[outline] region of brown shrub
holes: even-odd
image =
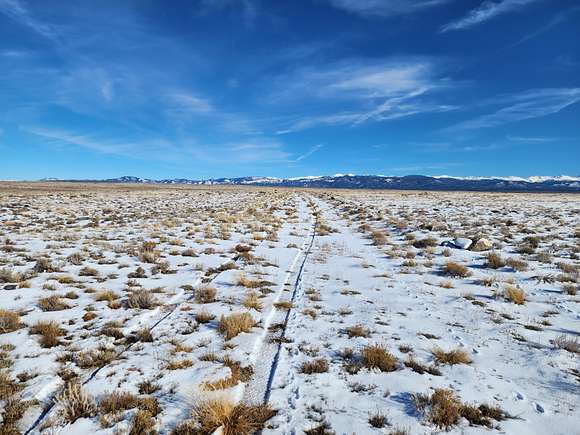
[[[444,265],[443,272],[448,276],[464,278],[471,275],[471,271],[464,265],[449,261]]]
[[[526,298],[526,294],[524,290],[518,287],[508,285],[504,290],[504,294],[505,298],[514,303],[518,305],[522,305],[525,304]]]
[[[217,289],[213,287],[208,286],[204,286],[199,288],[195,291],[195,299],[196,303],[203,304],[215,302],[217,293]]]
[[[489,268],[496,269],[498,269],[503,267],[507,264],[505,262],[499,254],[494,252],[487,253],[485,266]]]
[[[469,355],[465,350],[461,349],[456,349],[446,352],[440,348],[434,348],[431,352],[434,358],[436,363],[441,364],[455,365],[458,364],[470,364],[472,361]]]
[[[236,313],[225,316],[222,315],[219,322],[218,327],[219,332],[223,334],[226,340],[229,340],[235,337],[242,332],[249,332],[255,324],[255,321],[248,311],[243,313]]]
[[[39,299],[38,304],[42,311],[58,311],[67,309],[72,308],[57,295],[53,295],[51,296]]]
[[[328,363],[325,359],[321,358],[316,359],[311,361],[305,362],[301,365],[301,373],[308,374],[322,373],[327,372],[329,367]]]
[[[245,296],[243,302],[242,301],[243,306],[247,308],[248,309],[254,309],[257,311],[261,311],[263,307],[263,306],[256,292],[248,292]]]
[[[44,348],[51,348],[60,345],[60,338],[65,332],[59,325],[56,321],[39,321],[34,325],[30,327],[30,334],[36,334],[41,335],[40,340],[40,345]]]
[[[236,404],[224,398],[217,398],[203,401],[195,405],[192,414],[194,422],[189,424],[193,431],[187,432],[178,432],[176,433],[201,434],[210,434],[222,426],[223,431],[223,435],[250,435],[260,430],[264,427],[266,421],[273,417],[277,413],[267,404],[254,405],[244,404]]]
[[[152,293],[148,291],[144,290],[138,290],[140,291],[135,291],[130,294],[126,301],[127,308],[146,309],[151,309],[158,305],[158,302]]]
[[[23,326],[21,322],[19,313],[12,311],[0,309],[0,334],[12,332],[17,330]]]
[[[87,394],[78,383],[69,383],[63,392],[57,396],[56,403],[60,408],[59,412],[64,421],[71,424],[80,418],[89,418],[96,415],[97,408],[92,397]]]
[[[361,337],[366,338],[370,336],[370,330],[362,325],[357,325],[346,328],[346,332],[349,338],[357,337]]]
[[[378,369],[383,372],[389,372],[397,370],[397,360],[386,348],[386,347],[380,344],[375,344],[363,348],[361,354],[363,366],[369,369]]]

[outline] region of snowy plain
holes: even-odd
[[[51,184],[21,186],[16,183],[0,187],[0,433],[227,433],[250,433],[259,427],[265,434],[413,434],[450,433],[577,434],[580,419],[579,310],[580,203],[576,195],[300,190],[265,188],[122,186]],[[268,402],[272,414],[250,430],[225,422],[202,422],[200,403],[213,401],[258,405]],[[474,241],[470,249],[459,249],[451,243],[459,237]],[[443,393],[448,400],[444,405],[433,400]]]

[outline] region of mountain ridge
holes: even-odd
[[[157,180],[132,176],[126,176],[104,179],[45,179],[40,181],[69,182],[115,183],[196,185],[241,185],[293,187],[361,189],[422,190],[436,190],[445,191],[462,190],[466,191],[529,192],[580,192],[580,176],[535,176],[526,178],[522,177],[456,177],[444,175],[438,176],[412,175],[400,176],[337,174],[329,176],[311,176],[284,178],[251,176],[243,177],[227,177],[208,179],[190,179],[184,178],[162,179]]]

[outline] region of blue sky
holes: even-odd
[[[576,0],[183,0],[62,1],[0,0],[0,179],[97,178],[131,175],[155,178],[203,178],[260,175],[281,177],[341,173],[400,175],[580,175],[580,2]]]

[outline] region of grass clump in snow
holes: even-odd
[[[317,358],[317,359],[303,363],[301,366],[301,373],[308,374],[324,373],[328,371],[329,365],[325,359],[321,358]]]
[[[86,393],[78,383],[69,383],[61,394],[58,395],[56,402],[60,408],[59,414],[66,423],[73,423],[80,418],[87,418],[94,417],[97,411],[97,407],[93,398]]]
[[[13,311],[0,309],[0,334],[12,332],[17,330],[21,328],[22,324],[20,320],[20,314]]]
[[[195,293],[195,299],[196,303],[201,304],[205,304],[215,302],[217,293],[217,288],[209,286],[204,286],[197,289]]]
[[[239,334],[243,332],[249,332],[255,324],[255,320],[253,318],[249,313],[245,312],[246,313],[235,313],[228,316],[221,316],[218,326],[218,331],[224,335],[225,340],[229,340],[235,337]]]
[[[266,421],[273,417],[277,413],[267,404],[254,405],[246,404],[234,404],[231,400],[224,398],[214,398],[202,401],[195,405],[192,411],[192,419],[182,423],[176,427],[172,433],[174,435],[209,434],[213,433],[221,426],[223,435],[250,435],[264,428]]]
[[[526,301],[527,296],[524,290],[516,286],[508,285],[504,290],[504,295],[506,299],[518,305],[524,305]]]
[[[397,369],[397,358],[391,354],[384,345],[378,344],[370,345],[362,349],[361,356],[362,365],[366,368],[371,369],[377,369],[383,372],[391,372]]]
[[[423,414],[426,420],[440,429],[447,430],[456,425],[460,422],[461,418],[465,418],[472,425],[476,425],[489,427],[493,427],[494,424],[492,420],[500,421],[509,417],[504,411],[497,407],[484,404],[478,405],[463,404],[453,391],[446,389],[436,389],[431,395],[423,394],[414,394],[413,399],[416,409]]]
[[[65,331],[61,328],[57,322],[53,321],[38,321],[35,325],[31,326],[29,330],[31,334],[37,334],[41,336],[39,341],[42,348],[51,348],[57,346],[61,344],[60,337],[64,335]]]
[[[453,277],[463,278],[467,277],[471,275],[471,271],[465,266],[461,264],[454,262],[449,261],[445,265],[443,269],[444,274]]]
[[[472,361],[470,357],[466,351],[462,349],[455,349],[447,352],[440,348],[436,347],[431,352],[433,356],[436,363],[439,364],[455,365],[460,364],[470,364]]]
[[[60,296],[54,295],[39,299],[38,304],[42,311],[58,311],[68,309],[71,307],[67,303],[62,300]]]

